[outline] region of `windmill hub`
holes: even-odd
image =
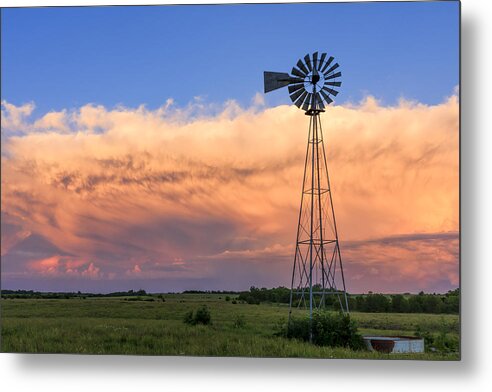
[[[312,81],[310,82],[314,85],[317,84],[320,80],[320,76],[319,74],[314,74],[312,77]]]

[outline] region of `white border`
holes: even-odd
[[[492,383],[492,349],[490,287],[492,276],[492,259],[490,239],[492,216],[492,150],[492,128],[484,126],[491,123],[490,104],[492,62],[490,49],[492,24],[489,20],[492,2],[480,0],[462,0],[462,132],[461,136],[462,236],[463,346],[461,362],[435,362],[332,360],[165,357],[95,356],[65,355],[24,355],[0,354],[0,389],[7,391],[114,391],[169,391],[180,390],[221,391],[292,390],[385,391],[459,391],[464,392],[489,390]],[[120,4],[163,4],[171,1],[150,1],[29,0],[3,0],[1,6],[26,6]],[[207,3],[199,0],[175,2],[182,4]],[[232,2],[215,0],[214,3]]]
[[[342,2],[344,1],[328,0],[318,0],[302,1],[304,0],[294,1],[270,0],[266,1],[258,0],[246,0],[242,1],[234,0],[212,0],[208,1],[200,0],[160,0],[137,1],[133,0],[107,0],[105,1],[97,0],[17,0],[3,0],[1,6],[6,7],[37,6],[80,6],[103,5],[151,5],[174,4],[210,4],[245,3],[295,3],[308,2],[312,3],[335,2]],[[409,0],[393,0],[395,1],[404,2]],[[345,2],[352,2],[355,0],[349,0]],[[417,1],[427,1],[425,0],[414,0]]]

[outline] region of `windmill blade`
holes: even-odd
[[[338,65],[340,64],[336,63],[325,72],[324,73],[325,76],[329,75],[332,72],[340,66]]]
[[[294,102],[306,91],[304,88],[302,88],[298,90],[290,95],[291,100]]]
[[[290,94],[294,93],[295,91],[302,90],[304,88],[304,84],[303,83],[301,84],[294,84],[289,86],[288,89]]]
[[[341,72],[339,72],[334,74],[333,74],[325,77],[325,80],[333,79],[337,77],[340,77],[342,75]]]
[[[323,84],[327,85],[340,87],[341,86],[341,82],[335,82],[329,81],[325,81],[325,83]]]
[[[307,75],[309,72],[309,71],[306,67],[304,63],[303,63],[301,59],[299,59],[296,65]]]
[[[321,90],[320,89],[320,94],[322,95],[324,99],[327,103],[328,104],[332,103],[333,101],[329,95],[323,92],[325,91]]]
[[[328,93],[333,95],[334,96],[338,95],[338,91],[332,89],[327,87],[323,87],[322,91],[327,91]]]
[[[322,53],[321,57],[319,61],[317,69],[318,71],[320,70],[325,58],[326,58],[327,54],[328,53]]]
[[[328,66],[329,66],[334,59],[334,57],[330,56],[326,63],[321,71],[323,74],[325,70]]]
[[[323,103],[323,99],[320,97],[319,93],[316,93],[317,97],[317,104],[319,109],[323,110],[325,107]]]
[[[312,71],[312,67],[311,60],[309,54],[307,54],[304,58],[304,59],[309,70],[310,71]]]
[[[285,73],[272,72],[264,71],[264,92],[267,93],[274,90],[281,88],[290,84],[292,78],[289,74]]]
[[[304,73],[298,69],[294,67],[293,66],[291,73],[292,74],[296,76],[301,78],[305,78],[306,77],[306,73]]]
[[[300,108],[301,106],[304,101],[305,97],[307,96],[308,92],[304,90],[300,97],[294,102],[295,105]]]
[[[308,93],[308,94],[302,106],[302,109],[306,111],[308,110],[310,105],[312,93]]]
[[[318,52],[314,52],[313,55],[313,69],[316,70],[317,70],[318,66]]]

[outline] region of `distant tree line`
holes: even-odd
[[[454,314],[459,313],[460,294],[458,288],[445,294],[425,294],[423,291],[418,294],[404,294],[388,295],[371,293],[366,295],[349,296],[349,307],[351,310],[365,312],[382,312],[405,313],[432,313],[437,314],[441,313]]]
[[[140,289],[135,291],[134,290],[115,292],[104,294],[96,293],[70,292],[42,292],[30,290],[1,290],[1,298],[14,298],[21,299],[19,298],[47,299],[64,299],[75,298],[98,297],[112,297],[143,296],[147,295],[145,290]]]
[[[350,311],[371,312],[416,313],[459,313],[460,295],[459,288],[443,294],[427,294],[423,292],[416,294],[388,294],[372,293],[357,295],[348,294],[349,306]],[[250,304],[271,303],[290,304],[290,289],[284,287],[270,288],[259,288],[252,286],[249,291],[238,292],[213,290],[209,291],[189,290],[182,292],[186,294],[222,294],[237,295],[233,302],[244,302]],[[109,297],[142,297],[152,295],[141,289],[137,290],[122,291],[102,294],[75,292],[42,292],[30,290],[1,290],[1,298],[65,299],[74,298]],[[338,296],[334,295],[326,295],[325,300],[325,308],[339,310]],[[314,289],[320,291],[319,286]],[[228,295],[226,300],[231,300]],[[159,298],[163,299],[162,294]]]
[[[349,305],[349,309],[353,311],[370,312],[416,313],[459,313],[460,294],[459,289],[455,289],[444,294],[425,294],[423,291],[418,294],[395,294],[391,295],[374,293],[359,295],[348,295]],[[279,287],[271,289],[263,288],[257,288],[253,286],[249,291],[241,292],[237,299],[252,304],[259,304],[262,302],[283,303],[288,304],[290,301],[290,289],[283,287]],[[325,298],[325,306],[330,309],[339,309],[338,299],[336,295],[327,295]]]
[[[181,293],[186,294],[236,294],[240,293],[238,291],[222,290],[186,290]]]
[[[279,287],[270,289],[264,288],[257,288],[252,286],[249,291],[240,292],[237,300],[246,302],[249,304],[260,304],[261,302],[284,303],[290,303],[290,289],[283,287]]]

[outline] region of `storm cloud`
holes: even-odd
[[[87,287],[99,291],[121,289],[125,284],[165,291],[188,288],[241,289],[254,285],[289,285],[307,133],[306,117],[296,107],[282,106],[267,109],[256,99],[254,106],[244,109],[232,101],[213,111],[192,104],[185,108],[174,108],[171,100],[158,109],[92,106],[47,113],[38,119],[31,119],[35,104],[20,106],[2,102],[2,287],[26,286],[72,290]],[[458,285],[459,169],[458,99],[454,94],[440,104],[432,106],[402,100],[397,106],[384,106],[371,96],[357,104],[329,107],[322,120],[336,212],[349,291],[443,291]]]

